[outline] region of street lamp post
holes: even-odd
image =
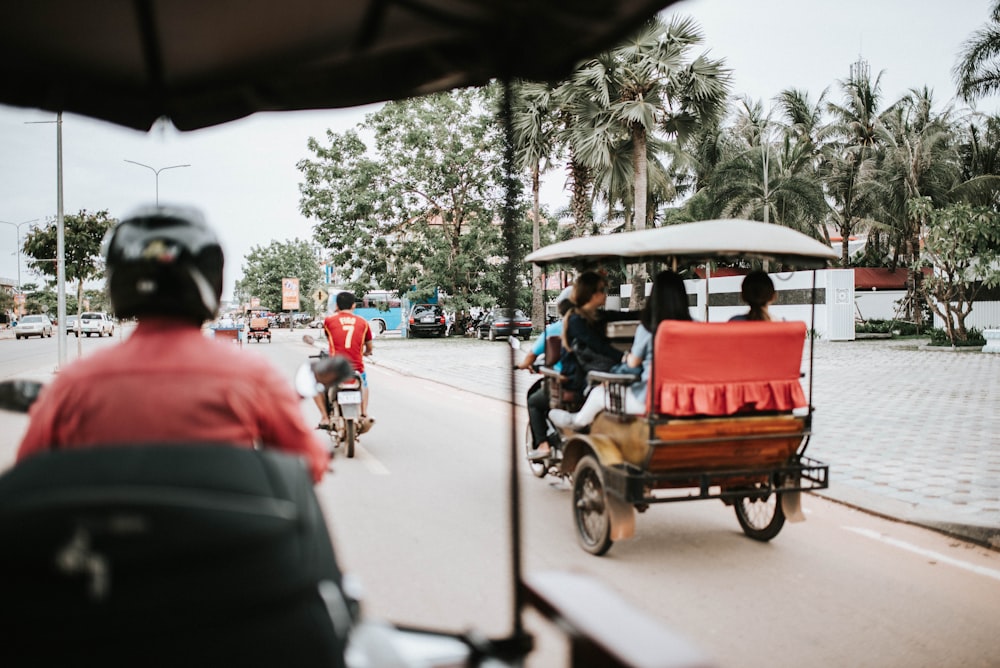
[[[151,166],[131,160],[126,159],[123,161],[146,168],[154,172],[156,185],[156,204],[158,207],[158,191],[159,193],[158,182],[160,172],[170,169],[192,166],[189,164],[183,164],[167,166],[157,169]]]
[[[21,289],[20,260],[21,251],[20,240],[20,229],[22,226],[37,222],[38,218],[26,221],[20,223],[16,223],[0,220],[1,223],[13,226],[16,228],[17,242],[16,250],[17,264],[17,283],[18,293]]]

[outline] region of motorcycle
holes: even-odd
[[[560,432],[546,415],[546,437],[549,447],[547,451],[535,447],[530,421],[525,427],[524,444],[526,460],[530,470],[537,478],[543,478],[550,474],[558,477],[569,478],[568,474],[562,472],[560,465],[563,459],[563,450],[564,440]],[[554,342],[547,342],[545,355],[536,357],[530,368],[531,373],[539,375],[538,379],[530,385],[525,394],[526,404],[539,392],[547,392],[554,381],[547,379],[547,359],[552,358],[549,364],[554,364],[559,358],[553,347]],[[508,343],[517,353],[521,350],[517,337],[508,337]],[[552,405],[551,397],[547,397],[547,404]]]
[[[339,380],[326,386],[324,393],[329,421],[325,428],[335,449],[343,445],[347,458],[353,458],[358,437],[364,427],[361,409],[363,388],[361,374],[352,368],[349,374],[339,374]],[[313,337],[307,334],[303,336],[303,342],[319,349],[318,354],[308,356],[314,359],[331,359],[328,351],[319,346]],[[340,358],[344,362],[349,364],[346,359]]]

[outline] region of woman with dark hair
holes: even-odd
[[[651,295],[640,315],[640,324],[636,331],[631,350],[626,356],[626,365],[632,369],[642,369],[639,378],[625,391],[625,412],[638,416],[646,412],[646,397],[654,337],[657,324],[664,320],[691,320],[687,293],[682,277],[671,271],[664,271],[655,276]],[[606,392],[604,385],[592,389],[580,411],[575,413],[555,408],[549,412],[549,418],[556,427],[579,429],[589,426],[598,413],[605,408]]]
[[[596,368],[606,371],[622,360],[622,353],[612,345],[605,330],[608,321],[634,317],[627,313],[609,313],[603,310],[607,296],[607,287],[605,277],[595,271],[588,271],[581,274],[575,281],[572,298],[574,306],[564,316],[562,334],[562,374],[570,379],[567,388],[579,391],[584,390],[586,372]]]
[[[768,309],[769,305],[775,301],[776,293],[772,280],[765,271],[755,270],[747,274],[742,282],[741,295],[742,299],[750,308],[749,313],[733,316],[729,321],[770,321],[771,319]]]

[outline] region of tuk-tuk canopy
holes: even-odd
[[[0,24],[0,104],[79,113],[145,131],[161,117],[169,117],[180,130],[198,129],[264,111],[347,107],[487,83],[494,76],[552,81],[567,75],[578,61],[609,47],[674,0],[308,0],[246,0],[242,2],[206,2],[202,0],[110,0],[96,3],[73,0],[18,0],[4,3],[4,19]]]
[[[795,230],[775,224],[735,219],[724,219],[680,224],[645,230],[577,238],[546,246],[528,255],[525,260],[541,265],[559,262],[569,264],[579,261],[596,261],[615,258],[637,262],[655,259],[682,258],[689,260],[706,260],[737,256],[766,260],[772,260],[803,267],[821,267],[840,256],[829,246]]]

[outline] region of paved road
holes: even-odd
[[[807,454],[829,464],[831,484],[822,496],[885,516],[943,531],[1000,550],[1000,354],[931,349],[921,340],[882,341],[816,342],[814,364],[814,434]],[[510,349],[503,344],[467,339],[380,339],[376,344],[375,362],[409,374],[501,399],[508,397],[509,375],[505,370]],[[532,377],[524,371],[516,376],[519,403]]]
[[[830,487],[821,495],[878,514],[949,533],[1000,550],[1000,354],[929,349],[923,341],[880,341],[816,342],[814,364],[814,435],[807,454],[830,464]],[[376,343],[374,362],[401,372],[498,399],[508,399],[510,348],[502,343],[459,338],[441,339],[380,338]],[[523,404],[524,392],[534,378],[526,372],[514,373],[517,401]],[[276,330],[276,337],[300,338],[302,331]]]

